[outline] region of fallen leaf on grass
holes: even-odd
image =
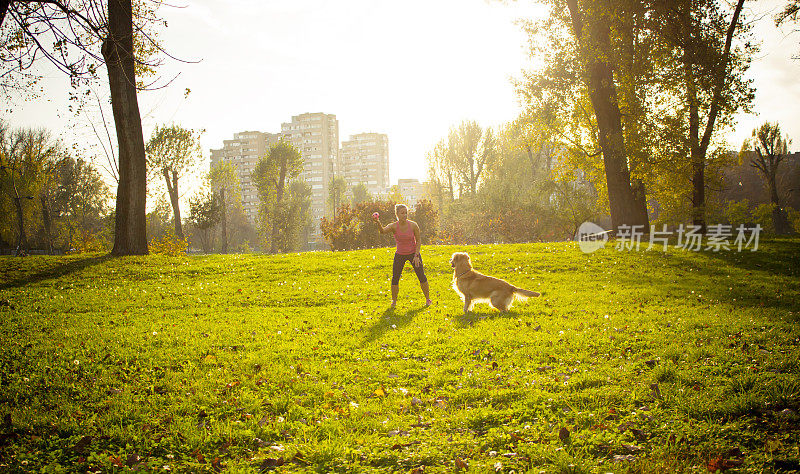
[[[743,464],[743,460],[737,459],[725,459],[720,456],[713,459],[708,462],[707,469],[712,472],[716,472],[718,470],[723,470],[734,468],[739,466]]]
[[[647,436],[642,429],[630,428],[631,433],[632,433],[637,440],[641,441],[645,441],[647,440]]]
[[[559,431],[559,438],[561,441],[566,443],[569,440],[570,434],[569,430],[565,427],[562,427]]]
[[[141,463],[142,459],[138,454],[132,453],[127,456],[126,463],[125,463],[128,468],[132,468],[137,465]]]
[[[72,449],[76,454],[84,454],[87,447],[91,444],[93,440],[93,436],[85,436],[79,440]]]
[[[624,449],[629,453],[633,453],[638,452],[642,450],[642,447],[633,445],[622,445],[623,449]]]
[[[468,463],[463,460],[460,458],[456,458],[455,463],[456,469],[460,469],[467,470],[469,467]]]
[[[411,441],[413,442],[405,443],[401,443],[395,444],[390,448],[394,450],[399,450],[415,445],[421,444],[421,442],[419,441]]]
[[[268,458],[263,461],[259,466],[260,470],[265,470],[283,466],[285,462],[282,457],[276,459],[272,458]]]
[[[658,400],[662,399],[662,396],[658,383],[654,383],[650,385],[651,392],[651,396],[655,399],[659,399]]]
[[[237,380],[235,380],[225,385],[223,392],[227,392],[239,385],[240,385],[240,382]]]

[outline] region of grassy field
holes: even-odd
[[[0,258],[0,472],[145,470],[253,472],[271,469],[281,471],[530,472],[661,472],[722,470],[768,472],[800,468],[800,239],[763,240],[757,252],[619,252],[610,247],[585,256],[574,243],[423,248],[434,305],[426,309],[414,274],[406,267],[397,309],[388,310],[392,249],[268,256],[253,255],[119,258],[96,256]],[[450,253],[468,250],[477,269],[544,294],[502,315],[484,304],[466,316],[451,286]]]

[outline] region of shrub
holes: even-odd
[[[723,213],[727,223],[735,227],[741,224],[745,224],[751,222],[752,220],[751,214],[749,209],[750,205],[748,199],[744,199],[740,201],[729,201],[726,209]]]
[[[773,221],[773,212],[775,205],[771,203],[766,203],[758,206],[752,210],[752,221],[757,224],[759,224],[765,233],[774,233],[775,229]]]
[[[374,212],[379,212],[384,225],[394,221],[394,211],[395,201],[372,201],[359,203],[352,207],[348,204],[338,207],[335,219],[323,218],[320,226],[324,238],[332,250],[347,250],[383,247],[392,245],[393,241],[392,236],[379,233],[371,217]],[[414,220],[420,227],[420,238],[423,244],[433,243],[438,227],[438,215],[431,202],[424,200],[417,203],[410,211],[409,219]]]
[[[420,227],[420,236],[422,243],[426,245],[432,243],[438,233],[439,221],[438,211],[430,200],[424,199],[416,203],[411,212],[410,219],[414,220]]]
[[[800,232],[800,211],[794,209],[794,208],[786,206],[784,209],[787,215],[787,217],[791,225],[795,232]]]
[[[150,241],[149,247],[149,251],[154,254],[159,254],[173,256],[185,256],[187,251],[187,239],[177,237],[172,230],[168,230],[164,235],[159,238],[155,238]]]
[[[110,241],[109,237],[105,231],[101,231],[93,232],[87,229],[82,229],[72,236],[69,245],[69,253],[101,252],[110,250]]]

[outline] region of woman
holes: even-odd
[[[420,252],[421,248],[421,243],[419,226],[415,222],[408,219],[408,207],[403,204],[396,204],[395,208],[396,222],[391,223],[384,227],[380,222],[380,218],[377,213],[373,214],[373,218],[381,233],[393,233],[396,243],[396,252],[394,257],[391,287],[392,300],[391,307],[395,308],[399,290],[399,281],[406,261],[410,261],[420,283],[421,288],[426,299],[426,307],[432,303],[429,294],[429,285],[424,270]]]

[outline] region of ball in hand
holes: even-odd
[[[374,212],[372,215],[373,219],[378,220],[380,216],[378,212]]]

